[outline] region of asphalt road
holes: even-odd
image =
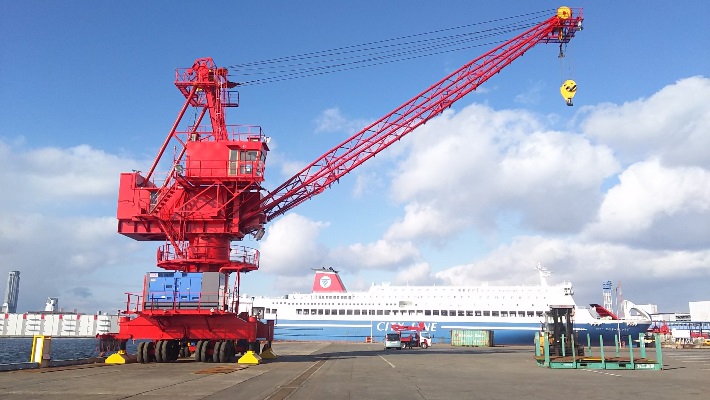
[[[89,365],[5,372],[0,372],[0,399],[73,399],[162,399],[181,400],[204,399],[288,399],[292,400],[383,399],[392,400],[415,399],[566,399],[703,399],[710,399],[710,349],[664,349],[664,371],[621,370],[556,370],[538,367],[534,360],[532,347],[461,348],[439,345],[426,350],[383,350],[381,344],[309,343],[288,343],[275,343],[274,348],[279,358],[255,366],[203,363],[188,359],[166,364]]]

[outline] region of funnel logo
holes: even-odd
[[[327,276],[324,276],[320,278],[320,286],[323,288],[327,288],[331,286],[331,278]]]

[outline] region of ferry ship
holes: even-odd
[[[496,345],[533,343],[535,334],[541,330],[545,313],[553,305],[575,307],[574,321],[580,340],[586,342],[587,333],[592,342],[598,343],[601,335],[605,343],[613,343],[617,334],[627,341],[630,334],[634,341],[650,327],[651,319],[643,310],[635,310],[642,315],[626,318],[619,318],[604,307],[594,304],[589,307],[578,307],[573,298],[573,288],[570,282],[553,285],[546,283],[550,272],[539,264],[540,285],[500,286],[397,286],[386,284],[373,285],[366,291],[348,292],[337,271],[332,268],[316,269],[312,292],[307,294],[295,293],[279,297],[251,297],[244,295],[240,298],[240,311],[246,311],[261,318],[275,319],[275,340],[378,341],[391,331],[391,325],[418,325],[422,323],[434,338],[435,343],[450,343],[451,330],[492,330]]]

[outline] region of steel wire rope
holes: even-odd
[[[441,54],[444,51],[436,52],[432,50],[441,49],[497,36],[534,26],[531,24],[505,30],[501,30],[478,37],[446,42],[430,46],[412,46],[404,47],[403,51],[394,53],[390,50],[368,54],[320,61],[295,64],[290,64],[282,66],[275,65],[264,68],[266,69],[285,68],[277,71],[264,71],[264,69],[245,69],[239,71],[257,71],[250,73],[241,73],[240,76],[268,75],[269,74],[293,74],[340,67],[344,65],[364,63],[373,60],[385,58],[396,58],[403,60],[411,59],[406,55],[428,52],[425,56]],[[355,60],[337,64],[321,66],[309,66],[329,62],[346,61],[344,60]],[[467,46],[452,49],[446,52],[463,50],[479,46]],[[485,43],[487,44],[496,43],[500,43],[501,41]]]
[[[272,76],[239,83],[241,86],[261,84],[307,77],[385,64],[458,51],[499,43],[504,41],[492,41],[481,44],[462,46],[462,44],[492,38],[499,35],[526,28],[534,24],[522,24],[533,20],[530,18],[521,20],[516,23],[487,29],[480,31],[452,35],[383,46],[371,47],[374,45],[449,31],[462,28],[518,18],[526,17],[548,11],[524,14],[485,22],[444,29],[425,33],[406,36],[328,50],[247,63],[237,64],[227,67],[240,73],[244,71],[260,71],[260,69],[251,67],[262,65],[261,72],[255,72],[240,74],[246,76],[271,74]],[[332,57],[322,61],[311,61],[295,64],[277,65],[280,63],[307,60],[326,57]],[[358,56],[351,56],[332,59],[333,56],[369,51],[378,51]],[[331,63],[331,65],[312,66],[312,65]],[[268,69],[282,68],[276,72]],[[350,60],[346,62],[339,61]]]
[[[464,33],[450,36],[440,37],[398,44],[368,48],[351,51],[332,53],[328,55],[338,55],[363,52],[367,50],[379,50],[376,52],[371,52],[364,55],[366,56],[372,54],[381,54],[391,53],[397,49],[388,49],[391,47],[396,47],[404,49],[419,48],[429,48],[423,46],[431,42],[443,42],[428,47],[434,48],[451,46],[451,43],[457,43],[473,41],[491,37],[534,26],[536,21],[531,21],[531,23],[524,25],[520,23],[515,25],[508,25],[475,32]],[[284,67],[295,67],[304,65],[317,64],[332,61],[337,61],[357,58],[362,56],[355,55],[351,56],[319,61],[311,61],[294,64],[285,64]],[[269,64],[264,67],[255,68],[251,67],[243,67],[235,68],[239,71],[261,71],[265,69],[279,68],[282,64],[275,62]],[[451,41],[456,38],[465,38],[457,41]],[[477,37],[471,37],[475,34],[481,34]],[[305,57],[305,59],[317,58],[315,57]],[[524,23],[529,21],[520,21]]]
[[[236,64],[225,67],[230,69],[253,65],[265,64],[284,61],[284,60],[297,59],[312,56],[320,56],[329,54],[332,52],[372,45],[382,43],[401,40],[416,37],[454,30],[464,28],[517,18],[550,12],[550,10],[544,10],[526,14],[496,19],[488,21],[464,25],[416,34],[409,35],[360,44],[341,47],[333,49],[306,53],[298,55],[287,56],[251,62]]]
[[[269,74],[281,74],[279,75],[239,83],[242,86],[267,83],[289,79],[293,79],[365,67],[379,65],[387,63],[410,60],[416,58],[426,57],[450,52],[459,51],[493,44],[502,43],[506,40],[500,40],[477,45],[463,46],[456,48],[436,52],[431,50],[435,49],[454,46],[456,43],[450,43],[429,48],[427,53],[417,56],[405,56],[409,54],[424,53],[427,49],[412,50],[404,52],[386,54],[381,52],[379,58],[368,54],[369,58],[361,55],[356,61],[352,61],[345,63],[341,63],[323,66],[302,68],[298,69],[274,71],[269,72]],[[489,35],[485,37],[497,36],[496,35],[524,29],[533,25],[527,25],[512,29]],[[393,60],[385,62],[374,62],[383,58],[394,58]],[[468,41],[459,41],[458,43],[464,43]],[[355,65],[357,64],[367,64],[365,65]]]

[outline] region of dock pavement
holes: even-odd
[[[379,399],[393,400],[416,399],[436,400],[441,399],[606,399],[710,399],[710,349],[663,349],[664,369],[659,371],[629,370],[586,370],[578,369],[558,370],[540,367],[535,363],[533,346],[511,346],[487,348],[454,347],[447,345],[436,345],[428,349],[386,350],[378,343],[282,342],[273,344],[279,359],[265,361],[258,365],[247,366],[234,363],[221,364],[196,362],[192,359],[183,359],[170,363],[108,365],[99,363],[59,367],[0,372],[0,399],[42,400],[125,399],[147,400],[240,399],[298,400]]]

